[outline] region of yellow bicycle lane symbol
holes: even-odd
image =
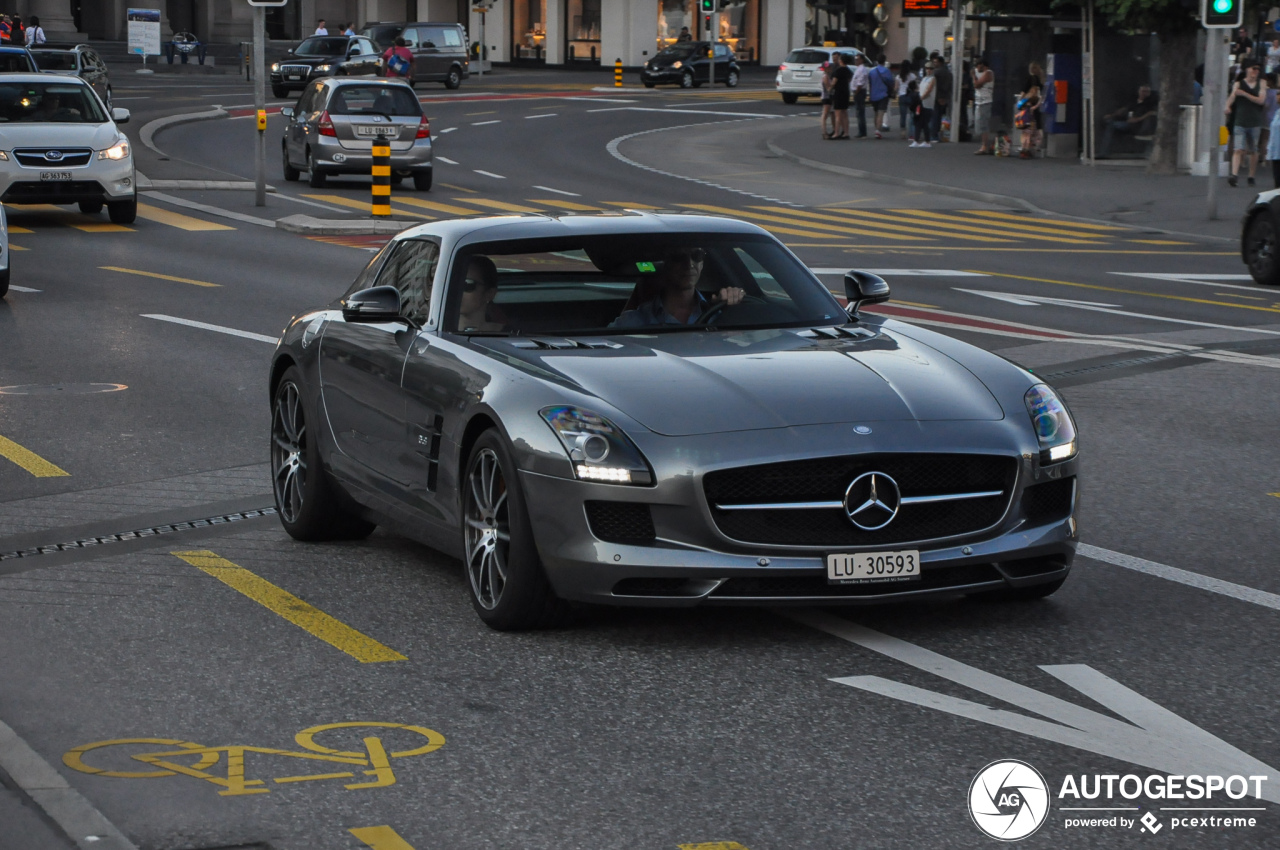
[[[331,723],[308,728],[298,732],[294,739],[306,752],[249,746],[206,747],[189,741],[161,738],[125,738],[89,743],[70,750],[63,757],[64,764],[75,770],[93,775],[137,779],[161,778],[181,774],[209,782],[224,789],[218,792],[222,797],[269,793],[265,779],[246,779],[246,754],[292,758],[362,768],[361,775],[372,779],[343,785],[350,790],[385,787],[396,783],[390,761],[431,753],[443,746],[446,739],[439,733],[421,726],[373,721]],[[387,752],[381,738],[372,735],[363,737],[364,752],[339,750],[321,745],[314,740],[318,734],[338,729],[378,729],[401,730],[426,738],[426,743],[412,749]],[[94,767],[83,760],[86,754],[109,747],[126,745],[155,745],[160,749],[131,755],[132,759],[155,769],[135,771],[113,770]],[[279,784],[332,779],[353,779],[358,776],[355,770],[337,772],[278,777],[270,781]],[[225,777],[211,773],[226,754]]]

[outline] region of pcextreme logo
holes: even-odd
[[[992,838],[1003,841],[1017,841],[1032,835],[1044,824],[1049,811],[1049,790],[1043,777],[1033,766],[1017,760],[1000,760],[987,765],[975,777],[970,786],[968,800],[970,814],[980,830]]]

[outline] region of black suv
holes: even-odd
[[[709,53],[711,45],[707,42],[697,41],[675,43],[663,49],[644,65],[641,71],[641,80],[647,89],[659,84],[678,84],[684,88],[697,87],[711,80],[710,73],[712,65]],[[739,80],[740,68],[733,54],[726,44],[716,44],[715,49],[715,82],[724,84],[729,87],[737,87]]]
[[[428,82],[443,82],[447,89],[457,89],[469,75],[468,37],[462,24],[407,22],[395,23],[380,22],[365,24],[360,34],[373,40],[381,51],[392,45],[397,37],[404,38],[414,57],[411,83]]]
[[[290,58],[271,65],[270,78],[273,95],[277,98],[287,97],[291,91],[304,89],[310,80],[331,76],[376,76],[379,72],[381,53],[370,38],[362,36],[339,36],[311,36],[289,50]]]

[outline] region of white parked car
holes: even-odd
[[[2,205],[0,205],[0,299],[6,295],[10,284],[10,252],[8,243],[7,216]]]
[[[795,104],[800,96],[812,96],[821,97],[822,66],[826,63],[832,61],[835,54],[842,53],[850,57],[851,66],[853,57],[862,52],[852,47],[835,47],[815,46],[797,48],[791,51],[785,60],[779,67],[776,79],[776,88],[785,103]]]
[[[7,204],[77,204],[84,214],[97,214],[106,206],[113,223],[131,224],[137,216],[136,173],[129,140],[116,125],[129,121],[128,109],[109,109],[83,79],[39,74],[7,74],[0,76],[0,202]]]

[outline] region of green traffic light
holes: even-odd
[[[1234,0],[1213,0],[1213,9],[1216,13],[1223,14],[1227,14],[1231,12],[1234,6]]]

